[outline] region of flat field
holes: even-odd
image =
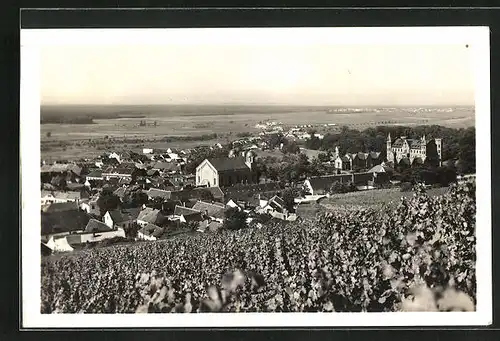
[[[135,138],[146,139],[145,143],[139,146],[135,143],[134,148],[151,147],[168,147],[187,148],[197,141],[183,141],[162,143],[160,139],[170,136],[196,136],[215,133],[219,136],[215,141],[202,141],[208,145],[234,138],[241,132],[260,132],[254,126],[260,122],[270,120],[281,122],[285,125],[322,124],[337,124],[326,129],[322,127],[321,132],[335,131],[337,127],[346,125],[361,130],[371,126],[384,125],[416,125],[435,124],[457,128],[462,127],[474,126],[475,119],[474,108],[431,108],[416,110],[409,108],[390,108],[380,109],[372,108],[347,112],[325,107],[239,106],[138,106],[133,107],[56,107],[42,108],[42,115],[60,115],[67,116],[90,115],[94,116],[94,124],[41,124],[41,145],[60,141],[67,149],[53,147],[42,150],[42,158],[72,157],[76,155],[95,155],[103,151],[94,151],[86,145],[77,146],[79,141],[102,139],[106,136],[115,140]],[[144,116],[138,117],[107,118],[111,114]],[[141,121],[145,121],[145,126],[140,125]]]

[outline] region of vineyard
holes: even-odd
[[[43,258],[41,266],[41,313],[106,313],[223,311],[228,312],[290,312],[433,311],[474,311],[476,297],[475,252],[475,182],[460,185],[452,185],[446,194],[430,197],[419,187],[412,197],[403,198],[396,208],[388,206],[375,210],[369,208],[325,213],[313,220],[289,223],[272,221],[262,228],[249,228],[235,232],[225,231],[214,234],[199,234],[191,237],[86,250],[68,256]]]

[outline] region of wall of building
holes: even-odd
[[[196,173],[196,177],[195,182],[197,187],[198,186],[205,184],[204,181],[206,181],[207,182],[209,187],[214,187],[219,186],[219,181],[217,172],[208,162],[204,162],[197,168]]]
[[[88,242],[98,242],[106,239],[110,239],[116,237],[121,237],[125,238],[125,233],[123,229],[119,229],[117,230],[106,232],[100,232],[95,234],[82,234],[81,237],[81,242],[82,244]]]

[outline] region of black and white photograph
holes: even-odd
[[[486,325],[491,323],[491,244],[489,54],[488,27],[395,27],[391,28],[262,28],[21,30],[21,123],[23,322],[35,327],[112,327],[273,326]]]

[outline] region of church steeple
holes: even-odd
[[[392,142],[390,132],[389,132],[386,143],[386,158],[388,162],[394,162],[394,155],[392,149]]]

